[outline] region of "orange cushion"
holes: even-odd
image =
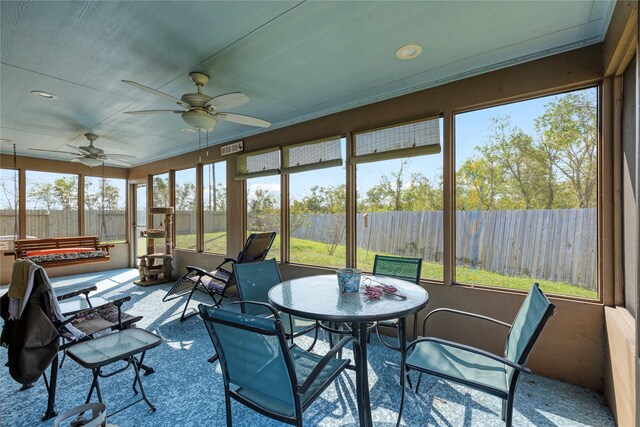
[[[27,251],[26,255],[27,257],[36,256],[48,255],[53,254],[64,254],[71,253],[86,252],[95,251],[95,248],[79,247],[74,248],[63,248],[51,249],[32,251]]]

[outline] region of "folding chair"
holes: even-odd
[[[12,281],[8,291],[0,299],[0,316],[5,320],[0,340],[3,346],[8,348],[8,368],[12,378],[23,385],[22,390],[30,387],[42,374],[48,393],[48,405],[43,420],[55,417],[55,398],[58,368],[58,353],[80,342],[91,340],[96,333],[105,331],[125,329],[140,320],[142,316],[132,316],[122,312],[122,303],[131,300],[129,296],[110,301],[100,298],[90,298],[89,293],[96,287],[91,287],[56,297],[48,276],[43,268],[27,260],[15,260],[13,269]],[[146,375],[154,371],[150,368],[143,365]],[[50,375],[48,381],[45,371],[51,365]],[[70,310],[73,314],[67,314],[63,310]],[[71,298],[85,296],[80,300]],[[21,269],[24,274],[15,274]]]
[[[231,398],[265,416],[293,425],[302,426],[302,414],[343,371],[350,363],[349,359],[334,358],[340,349],[352,340],[351,336],[344,338],[323,357],[303,350],[294,345],[288,347],[278,312],[270,304],[248,301],[235,302],[242,305],[247,312],[249,307],[265,309],[271,313],[270,317],[255,316],[216,308],[200,304],[199,309],[219,358],[224,384],[226,418],[227,426],[232,427]]]
[[[193,266],[187,266],[187,273],[179,278],[163,298],[163,303],[183,296],[188,295],[180,320],[183,321],[199,312],[198,311],[185,315],[194,292],[198,290],[207,293],[212,299],[217,308],[226,294],[227,290],[235,284],[233,272],[233,265],[264,260],[268,253],[276,236],[276,232],[264,232],[262,233],[252,233],[248,238],[242,250],[235,259],[226,257],[213,271],[207,271],[201,268]]]

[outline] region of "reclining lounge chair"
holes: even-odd
[[[235,284],[233,265],[238,264],[259,261],[263,261],[266,257],[276,236],[276,232],[265,232],[261,233],[254,233],[249,236],[242,250],[235,259],[226,257],[213,271],[207,271],[201,268],[193,266],[187,266],[187,272],[179,278],[163,298],[163,303],[183,296],[188,295],[180,320],[183,321],[198,313],[195,309],[192,313],[185,315],[191,299],[196,290],[207,293],[213,300],[215,307],[219,307],[222,300],[226,295],[227,290]]]

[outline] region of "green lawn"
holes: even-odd
[[[598,296],[596,291],[586,289],[563,282],[556,282],[547,280],[522,277],[514,277],[484,270],[458,266],[456,270],[456,280],[460,283],[489,285],[494,287],[512,289],[529,290],[534,281],[538,282],[545,293],[596,299]],[[337,268],[345,267],[346,249],[344,245],[337,246],[334,254],[329,255],[327,244],[302,239],[292,238],[290,245],[291,262]],[[205,233],[205,248],[210,252],[224,254],[226,250],[226,233]],[[421,278],[443,281],[443,268],[442,264],[423,262]],[[358,268],[364,271],[372,271],[375,253],[364,249],[357,249]],[[189,235],[176,236],[176,247],[187,249],[195,249],[195,239],[193,234]],[[280,249],[280,239],[278,234],[271,249],[270,256],[279,259]]]

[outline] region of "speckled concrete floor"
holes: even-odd
[[[197,316],[183,322],[179,321],[183,299],[163,303],[162,299],[171,284],[144,288],[131,284],[137,275],[135,270],[126,269],[53,279],[56,292],[62,293],[91,284],[98,284],[97,295],[109,298],[130,295],[133,299],[125,306],[127,312],[145,316],[138,325],[162,336],[165,343],[147,353],[146,362],[155,368],[156,373],[143,379],[148,396],[158,408],[153,414],[143,402],[109,418],[109,423],[121,426],[225,426],[223,388],[219,365],[207,363],[207,358],[215,353],[203,323]],[[602,395],[591,390],[535,375],[524,375],[519,379],[514,408],[514,426],[614,426],[614,421]],[[409,392],[403,418],[403,425],[472,426],[503,426],[500,416],[501,404],[499,399],[443,380],[428,377],[423,381],[419,395]],[[373,420],[375,425],[392,426],[396,423],[399,404],[399,355],[372,339],[369,349],[369,371]],[[10,378],[7,369],[3,367],[0,376],[0,426],[52,425],[52,421],[41,422],[40,418],[46,406],[46,391],[42,380],[26,391],[19,391],[20,386]],[[355,403],[355,374],[347,370],[304,414],[304,424],[311,426],[336,426],[357,425],[357,411]],[[59,374],[57,408],[60,412],[84,403],[91,381],[91,373],[68,359]],[[109,413],[136,399],[130,387],[134,374],[130,371],[100,381]],[[281,424],[255,413],[239,404],[233,402],[234,425],[255,427]],[[320,341],[315,350],[321,354],[328,349],[327,341]],[[205,295],[198,295],[193,307],[199,302],[210,303]],[[0,350],[0,363],[6,363],[7,350]],[[297,341],[303,348],[308,338],[304,337]]]

